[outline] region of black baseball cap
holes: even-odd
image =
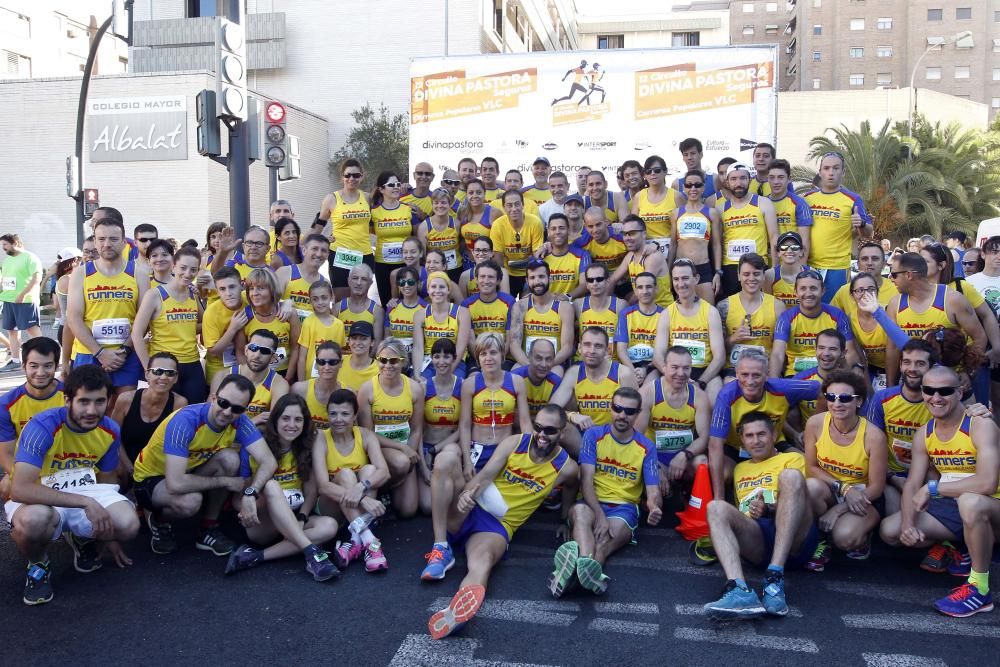
[[[793,241],[796,245],[802,246],[803,242],[801,237],[798,233],[793,231],[789,231],[782,234],[778,237],[776,246],[780,246],[784,241]]]
[[[565,199],[563,204],[564,206],[569,203],[572,202],[578,203],[581,206],[585,206],[585,203],[583,197],[577,193],[573,193],[575,194],[570,195]]]
[[[533,165],[540,163],[544,163],[547,166],[551,166],[550,162],[547,157],[541,156],[535,159],[532,164]]]
[[[350,327],[348,335],[349,337],[358,336],[364,336],[374,339],[374,330],[371,323],[363,321],[356,321]]]

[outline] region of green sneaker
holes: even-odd
[[[692,542],[689,548],[689,560],[693,565],[706,566],[714,564],[718,560],[711,542],[711,538],[707,536],[699,538]]]
[[[548,581],[548,588],[554,598],[560,598],[571,584],[576,574],[576,570],[579,557],[579,545],[574,541],[568,541],[558,548],[554,556],[554,569]]]
[[[596,595],[605,594],[610,578],[603,574],[603,569],[600,563],[593,559],[588,557],[581,557],[577,560],[576,569],[576,574],[579,581],[582,586]]]

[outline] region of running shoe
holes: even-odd
[[[364,549],[365,570],[369,573],[388,570],[387,560],[383,552],[380,541],[374,540]]]
[[[603,573],[602,565],[597,561],[588,557],[579,557],[576,563],[576,576],[582,586],[596,595],[604,594],[606,591],[611,578]]]
[[[429,620],[428,629],[433,639],[441,639],[461,630],[464,625],[473,618],[482,604],[485,596],[485,588],[477,583],[461,587],[450,602],[448,607],[435,613]]]
[[[947,563],[951,562],[955,558],[952,552],[956,551],[950,543],[946,542],[942,542],[934,545],[930,548],[920,564],[920,568],[931,573],[943,573],[947,571]]]
[[[548,581],[548,588],[553,597],[558,599],[564,594],[575,578],[577,565],[579,557],[579,547],[576,541],[568,541],[558,548],[554,556],[554,569]]]
[[[359,559],[363,552],[364,548],[362,544],[348,540],[343,542],[338,542],[332,554],[337,567],[342,571],[351,562]]]
[[[849,559],[856,560],[866,560],[870,557],[871,551],[871,534],[869,534],[861,548],[857,550],[852,550],[847,552],[846,555]]]
[[[701,566],[706,566],[714,564],[718,560],[709,536],[698,538],[689,546],[689,561],[693,564]]]
[[[69,532],[64,533],[65,540],[72,549],[74,556],[74,568],[81,573],[90,573],[98,570],[102,567],[102,563],[98,549],[98,544],[96,540],[76,536]]]
[[[29,563],[23,595],[24,604],[32,606],[43,604],[52,601],[54,594],[50,579],[50,561]]]
[[[221,528],[217,525],[202,531],[195,543],[196,549],[208,551],[217,556],[228,556],[237,546],[235,542],[225,535]]]
[[[422,570],[421,579],[426,581],[435,580],[441,580],[445,578],[446,572],[454,566],[455,560],[452,549],[446,544],[442,549],[435,545],[430,553],[424,555],[428,565]]]
[[[6,364],[0,367],[0,372],[11,372],[20,371],[22,367],[21,362],[16,360],[9,360]]]
[[[971,571],[971,556],[967,553],[963,553],[955,548],[952,553],[952,559],[947,564],[946,568],[949,574],[955,576],[964,578],[969,576]]]
[[[768,615],[778,616],[782,617],[787,615],[789,610],[785,598],[784,579],[782,573],[771,570],[767,570],[762,590],[763,605]]]
[[[952,590],[949,595],[935,602],[935,608],[940,612],[951,617],[964,618],[978,613],[992,611],[994,607],[990,593],[980,593],[977,587],[971,583],[967,582]]]
[[[815,572],[820,572],[824,571],[831,558],[831,548],[829,542],[825,539],[821,539],[818,544],[811,559],[804,565],[805,569]]]
[[[704,612],[707,617],[714,620],[736,620],[756,618],[765,615],[767,612],[756,592],[750,589],[738,586],[735,581],[730,580],[727,583],[722,596],[719,600],[704,605]]]
[[[152,551],[159,555],[165,555],[174,553],[179,549],[173,531],[172,523],[167,522],[157,522],[152,511],[146,513],[147,525],[151,533],[150,546]]]
[[[231,551],[224,572],[227,576],[243,570],[249,569],[263,562],[263,552],[253,548],[243,543]]]
[[[310,545],[306,550],[305,556],[306,560],[306,570],[313,578],[316,582],[324,582],[338,576],[340,572],[331,559],[328,553],[315,545]]]

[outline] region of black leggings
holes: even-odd
[[[391,264],[375,262],[375,279],[382,307],[391,299],[391,282],[390,277],[393,270],[404,265],[402,264]]]

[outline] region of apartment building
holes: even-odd
[[[695,46],[717,46],[730,44],[730,2],[718,0],[694,0],[685,2],[658,2],[655,11],[643,12],[620,12],[597,15],[580,14],[576,28],[581,49],[690,47]]]

